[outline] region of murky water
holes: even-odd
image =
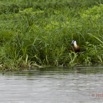
[[[29,71],[25,71],[21,73],[12,73],[0,74],[0,103],[102,103],[103,99],[103,68],[81,68],[83,67],[76,69],[72,70],[62,69],[58,69],[54,71],[49,69],[50,70],[45,70]]]

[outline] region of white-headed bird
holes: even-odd
[[[75,40],[72,40],[72,44],[71,42],[72,46],[72,50],[75,52],[80,52],[80,47]]]

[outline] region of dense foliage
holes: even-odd
[[[103,64],[103,30],[103,1],[101,0],[1,0],[0,3],[0,67],[4,69],[16,69],[22,67],[29,67],[34,64],[40,65],[59,66],[72,66],[80,64],[80,65],[84,65]],[[71,42],[73,39],[77,41],[81,48],[81,50],[86,50],[78,54],[71,51]]]

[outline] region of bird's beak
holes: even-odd
[[[75,44],[74,43],[74,40],[72,40],[71,45]]]

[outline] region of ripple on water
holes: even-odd
[[[84,70],[83,69],[83,73],[79,71],[80,72],[75,71],[75,70],[71,72],[72,71],[55,71],[37,71],[37,73],[33,73],[30,75],[29,73],[21,74],[11,74],[0,75],[0,102],[3,103],[96,103],[100,102],[102,103],[103,99],[103,74],[99,72],[95,73],[87,72],[87,70]],[[85,71],[85,74],[84,72]]]

